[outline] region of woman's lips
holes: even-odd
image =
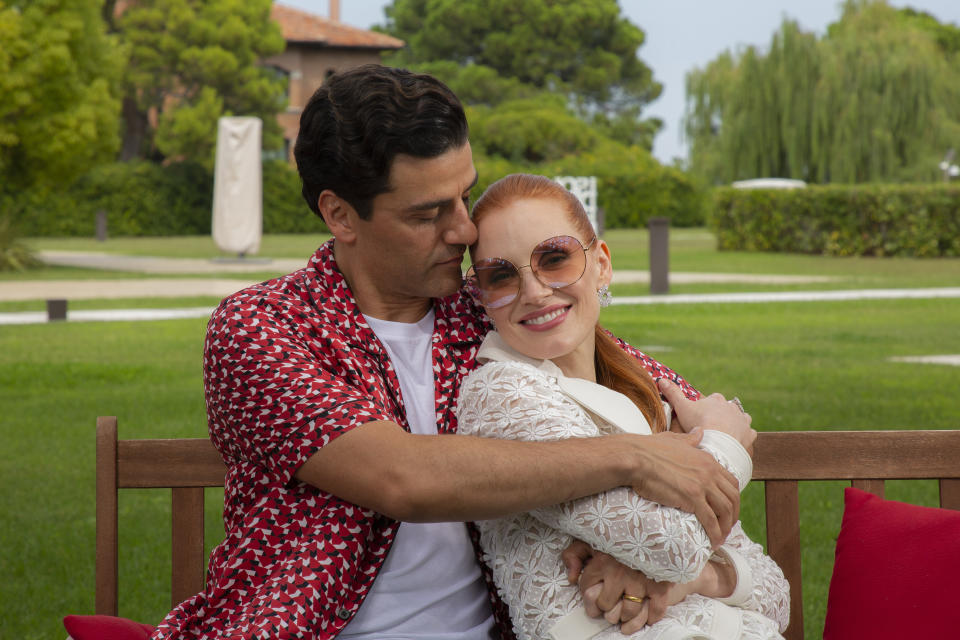
[[[535,331],[541,331],[553,328],[563,322],[570,308],[569,305],[559,305],[554,307],[542,310],[526,316],[520,320],[520,324],[526,328]]]

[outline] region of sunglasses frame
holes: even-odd
[[[499,260],[512,266],[518,276],[516,292],[511,296],[504,296],[508,301],[497,304],[485,303],[482,298],[483,289],[479,286],[475,268],[471,265],[464,277],[464,285],[471,297],[480,305],[490,308],[501,308],[510,304],[516,299],[522,286],[522,277],[519,277],[521,269],[529,267],[534,278],[543,285],[552,289],[562,289],[578,282],[586,271],[587,264],[586,253],[597,243],[598,237],[595,233],[586,247],[576,236],[564,234],[547,238],[536,244],[531,252],[531,260],[529,264],[518,267],[511,261],[504,258],[488,258],[484,260]],[[550,241],[559,238],[569,238],[575,241],[584,255],[583,269],[576,279],[568,283],[556,286],[543,281],[532,267],[533,263],[533,258],[538,248]]]

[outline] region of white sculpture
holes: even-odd
[[[222,251],[243,256],[256,253],[259,249],[262,233],[262,212],[261,119],[254,117],[224,117],[219,119],[214,184],[212,235],[215,242]]]
[[[603,230],[600,227],[600,223],[598,219],[598,210],[597,203],[598,193],[596,176],[558,176],[553,179],[562,185],[576,196],[584,207],[588,217],[596,233],[601,234]]]

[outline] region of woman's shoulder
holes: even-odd
[[[516,361],[500,360],[486,362],[472,371],[464,381],[464,385],[474,382],[489,384],[498,381],[525,381],[529,383],[537,383],[551,386],[555,386],[555,379],[547,373],[528,363]]]

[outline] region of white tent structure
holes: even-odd
[[[736,181],[732,183],[732,187],[740,189],[786,189],[801,188],[806,186],[805,182],[801,180],[780,178],[758,178],[748,180]]]
[[[244,256],[258,252],[262,234],[262,182],[261,149],[262,121],[255,117],[224,117],[219,119],[216,156],[212,221],[212,235],[215,242],[222,251]]]

